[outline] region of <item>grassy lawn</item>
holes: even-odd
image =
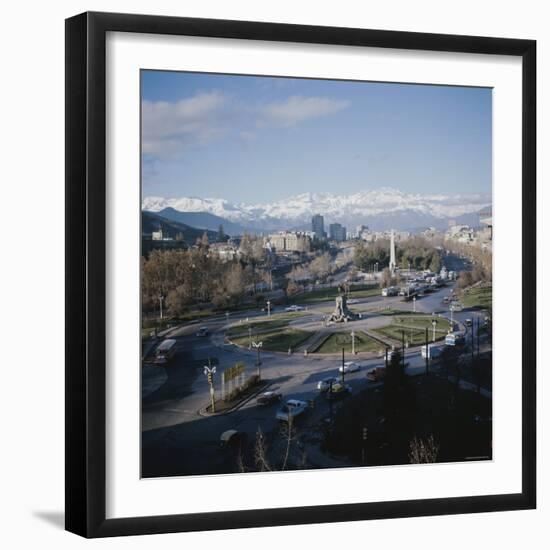
[[[343,346],[347,353],[351,353],[351,336],[349,332],[332,333],[314,353],[336,353],[341,352]],[[355,352],[374,352],[382,349],[382,345],[366,335],[362,333],[358,333],[355,337]]]
[[[382,315],[395,316],[416,316],[417,314],[411,311],[407,310],[401,310],[393,309],[389,308],[391,309],[384,309],[378,312]]]
[[[298,304],[313,304],[329,300],[334,300],[339,293],[337,287],[330,288],[316,290],[295,296],[289,299]],[[355,299],[363,298],[380,295],[381,291],[378,286],[366,285],[360,285],[352,288],[348,298]]]
[[[373,329],[375,332],[401,343],[402,337],[402,331],[405,330],[405,341],[412,345],[420,345],[425,343],[425,329],[428,328],[428,333],[429,341],[432,341],[433,332],[432,321],[433,317],[429,315],[423,316],[413,315],[401,316],[393,317],[392,322],[389,326]],[[448,321],[441,319],[437,319],[438,322],[435,335],[436,340],[444,339],[448,329]]]
[[[300,312],[285,313],[274,314],[268,319],[267,317],[261,320],[255,320],[248,323],[243,322],[243,323],[234,325],[228,330],[226,334],[231,339],[249,335],[249,328],[252,328],[252,335],[265,333],[284,328],[293,320],[308,314]]]
[[[288,351],[289,348],[294,349],[312,335],[312,332],[289,328],[263,333],[261,335],[262,349],[270,351]],[[247,333],[246,336],[231,338],[232,342],[238,345],[245,347],[249,346],[249,338]]]
[[[477,287],[466,291],[462,296],[462,300],[464,307],[471,308],[475,308],[492,310],[492,286],[486,286],[482,287]]]

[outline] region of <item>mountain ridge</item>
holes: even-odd
[[[447,226],[450,219],[466,218],[470,220],[485,208],[491,206],[491,198],[489,194],[457,194],[453,195],[408,193],[386,187],[373,190],[366,190],[351,194],[317,193],[313,192],[297,194],[287,198],[269,203],[232,203],[226,199],[189,197],[169,198],[151,196],[143,198],[141,209],[157,213],[168,208],[180,213],[201,213],[216,216],[227,231],[224,224],[235,224],[246,230],[275,230],[299,226],[310,227],[312,214],[320,213],[325,217],[325,225],[336,222],[346,225],[351,230],[356,225],[363,224],[378,230],[434,226],[440,228]]]

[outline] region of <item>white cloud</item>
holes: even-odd
[[[307,120],[334,114],[344,109],[349,106],[349,101],[339,100],[335,100],[324,97],[313,97],[293,96],[281,102],[275,102],[264,105],[259,111],[259,115],[258,126],[277,126],[290,127]]]
[[[247,143],[258,138],[257,132],[259,128],[276,127],[291,127],[305,121],[337,113],[349,105],[349,101],[340,101],[322,97],[311,97],[293,96],[283,101],[253,105],[244,105],[218,91],[203,93],[174,102],[158,101],[142,101],[142,153],[155,158],[163,159],[181,156],[189,147],[208,144],[231,133]]]
[[[156,102],[142,101],[142,150],[144,154],[149,154],[159,157],[168,157],[179,153],[188,146],[208,143],[224,134],[226,130],[225,124],[224,109],[227,103],[227,99],[221,92],[213,92],[198,94],[192,97],[173,102],[160,101]]]

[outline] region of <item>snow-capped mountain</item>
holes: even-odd
[[[440,194],[412,194],[389,188],[382,188],[346,195],[327,193],[304,193],[271,203],[248,204],[244,203],[232,203],[226,199],[185,197],[179,198],[145,197],[142,202],[142,210],[158,212],[166,208],[172,208],[181,212],[206,212],[252,229],[309,228],[312,214],[319,213],[325,217],[325,224],[339,222],[351,229],[360,224],[366,224],[375,229],[387,229],[391,227],[398,229],[409,229],[427,226],[444,227],[449,219],[472,218],[472,215],[491,205],[491,197],[487,194],[444,195]]]

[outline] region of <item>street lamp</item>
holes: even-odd
[[[268,317],[270,317],[270,313],[271,303],[268,299],[267,303],[267,307]]]
[[[215,411],[215,398],[213,380],[213,376],[216,372],[216,366],[210,367],[210,359],[208,367],[205,365],[203,371],[207,378],[210,388],[211,404],[211,410],[213,414]]]
[[[428,376],[429,372],[429,355],[428,332],[428,327],[425,327],[425,356],[426,372],[426,376]]]
[[[435,319],[433,319],[431,323],[433,328],[433,333],[432,338],[433,336],[433,342],[435,342],[436,338],[436,333],[435,335],[436,330],[437,320]]]
[[[352,329],[351,333],[352,345],[352,355],[355,355],[355,333]]]
[[[257,349],[257,362],[256,362],[258,378],[261,379],[261,372],[260,368],[261,364],[260,355],[260,350],[262,346],[263,342],[261,341],[259,342],[252,342],[252,346]]]
[[[416,296],[413,296],[413,313],[416,313]]]
[[[162,321],[163,318],[163,306],[164,296],[162,293],[158,295],[159,301],[159,316]]]
[[[402,361],[403,373],[405,369],[405,331],[406,330],[402,329]]]

